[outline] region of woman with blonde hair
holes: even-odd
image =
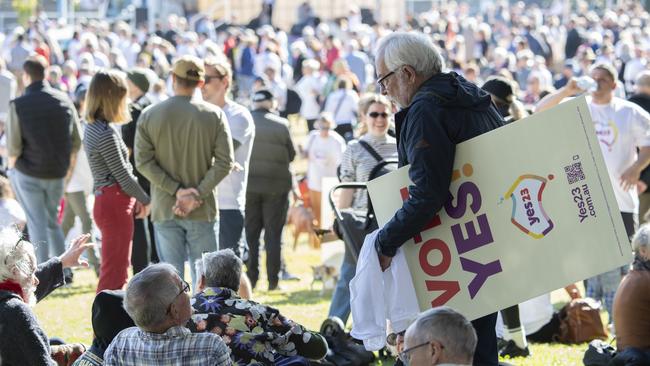
[[[127,85],[124,76],[114,71],[99,71],[91,80],[86,98],[86,110],[85,117],[88,124],[85,130],[84,145],[94,180],[95,202],[93,214],[96,223],[102,234],[101,263],[99,281],[96,291],[121,289],[127,282],[127,270],[129,266],[133,232],[133,215],[139,218],[147,217],[149,210],[150,198],[138,183],[128,159],[128,150],[116,129],[119,125],[130,121],[130,115],[127,104]]]

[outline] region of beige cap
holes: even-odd
[[[181,78],[194,81],[204,81],[205,70],[203,60],[193,56],[187,55],[176,60],[174,64],[172,69],[172,73]]]

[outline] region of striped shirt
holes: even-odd
[[[175,326],[160,334],[147,332],[135,327],[128,328],[120,332],[108,347],[104,355],[104,365],[137,366],[213,366],[232,365],[229,348],[219,336],[213,333],[191,333],[189,329],[181,326]]]
[[[86,125],[83,142],[93,178],[94,184],[93,188],[96,192],[99,188],[110,186],[117,183],[124,192],[138,201],[144,204],[149,204],[150,198],[138,183],[137,179],[133,173],[133,169],[128,159],[128,150],[118,133],[112,125],[108,123],[99,121]]]
[[[343,155],[340,168],[341,182],[367,182],[372,169],[379,163],[357,140],[353,140],[348,143],[348,146]],[[377,137],[369,134],[365,134],[359,139],[366,142],[384,159],[398,159],[396,139],[390,136]],[[367,192],[363,189],[355,190],[352,208],[356,210],[367,210]],[[388,169],[395,169],[396,165],[392,164],[385,167]]]

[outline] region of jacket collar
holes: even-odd
[[[44,80],[40,80],[42,81],[37,81],[33,82],[25,88],[25,94],[26,94],[42,90],[49,87],[49,83]]]

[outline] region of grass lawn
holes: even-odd
[[[287,259],[289,271],[300,276],[301,281],[283,282],[284,291],[266,292],[267,283],[264,277],[260,279],[257,290],[254,294],[254,300],[279,308],[283,314],[312,329],[318,329],[320,324],[327,314],[331,291],[327,291],[324,296],[320,296],[321,283],[316,283],[312,291],[310,287],[311,279],[311,265],[318,265],[321,260],[319,252],[310,248],[304,244],[299,246],[296,252],[289,250],[284,255]],[[49,337],[60,337],[69,342],[81,342],[90,345],[92,338],[91,309],[96,281],[93,271],[81,269],[75,272],[75,282],[71,287],[58,289],[36,306],[37,317]],[[520,358],[507,361],[513,364],[527,366],[574,365],[582,365],[582,356],[587,345],[570,346],[557,344],[546,345],[534,344],[531,347],[532,356],[528,358]],[[562,291],[558,291],[553,294],[553,300],[557,306],[569,299]],[[390,361],[382,364],[392,364]],[[262,270],[262,277],[266,272]]]

